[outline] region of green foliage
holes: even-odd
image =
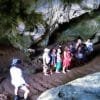
[[[32,13],[25,17],[25,22],[28,30],[29,29],[34,28],[35,25],[39,23],[45,24],[44,23],[44,22],[41,14],[37,13],[34,11],[32,11]]]
[[[31,13],[29,10],[29,9],[31,5],[31,3],[35,3],[38,1],[36,0],[23,0],[25,1],[19,0],[1,0],[0,3],[0,28],[1,32],[0,33],[3,34],[7,34],[5,33],[9,30],[12,30],[12,26],[17,26],[17,20],[18,18],[22,20],[26,23],[26,27],[27,29],[31,28],[35,28],[33,27],[38,23],[42,23],[43,21],[42,14],[39,14],[34,11],[34,9],[32,9]],[[28,13],[29,11],[30,13]]]
[[[32,42],[32,40],[30,36],[22,36],[19,34],[15,34],[15,32],[9,35],[8,36],[10,41],[13,45],[13,46],[22,50],[30,47],[30,46]]]
[[[23,36],[19,35],[16,29],[16,27],[20,21],[24,22],[26,26],[26,30],[34,29],[34,26],[39,23],[40,23],[44,24],[43,17],[42,19],[42,14],[35,12],[34,8],[35,10],[34,6],[32,8],[31,6],[31,4],[34,4],[35,5],[36,4],[38,0],[23,0],[25,1],[21,0],[0,0],[0,38],[4,37],[5,36],[6,36],[13,46],[14,46],[21,49],[24,48],[28,48],[31,44],[34,41],[32,41],[30,36]],[[30,11],[30,6],[32,9]]]
[[[7,37],[8,36],[3,36],[5,37],[0,37],[0,44],[7,45],[11,44],[10,43],[10,42]]]

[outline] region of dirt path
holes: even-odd
[[[66,73],[67,74],[59,73],[53,73],[52,75],[48,76],[44,76],[43,73],[40,73],[34,74],[29,77],[27,77],[28,80],[30,85],[31,85],[30,91],[31,90],[30,98],[32,98],[29,100],[37,100],[37,97],[43,92],[48,89],[61,85],[66,84],[66,83],[75,79],[86,75],[91,73],[100,72],[100,56],[97,56],[96,58],[89,63],[83,66],[71,69],[71,71]],[[3,82],[4,87],[5,91],[6,91],[11,94],[13,94],[13,89],[11,85],[10,86],[10,82],[9,79],[6,79],[5,82]],[[8,84],[9,82],[9,86]]]
[[[67,74],[59,73],[53,73],[53,74],[49,76],[45,76],[41,73],[37,73],[37,74],[31,76],[30,79],[30,83],[33,83],[31,84],[32,88],[32,100],[36,100],[37,97],[43,92],[48,89],[64,84],[75,79],[86,75],[91,73],[98,72],[100,71],[100,56],[97,57],[92,61],[86,65],[85,65],[81,67],[71,69],[71,71],[66,73]]]

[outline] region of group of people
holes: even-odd
[[[62,46],[55,47],[51,49],[47,48],[44,49],[44,52],[42,58],[43,56],[43,71],[44,75],[48,75],[53,73],[54,69],[53,71],[54,68],[56,73],[60,73],[61,69],[63,73],[66,73],[67,70],[68,72],[70,68],[72,63],[72,59],[74,58],[78,60],[79,61],[86,61],[86,55],[92,52],[93,52],[94,48],[93,50],[93,44],[89,38],[86,42],[84,42],[80,39],[78,39],[77,42],[73,42],[68,45],[64,46],[64,48],[62,48]],[[14,100],[19,100],[19,95],[18,93],[20,89],[24,91],[24,100],[27,100],[28,96],[30,92],[29,87],[30,87],[25,80],[23,76],[23,75],[22,71],[20,67],[22,62],[20,61],[22,60],[18,59],[14,58],[14,60],[13,58],[10,66],[10,70],[11,82],[14,87],[14,93],[15,95]]]
[[[80,62],[80,61],[85,62],[87,61],[87,54],[91,53],[93,50],[93,44],[89,38],[86,42],[81,41],[83,40],[79,38],[76,42],[72,42],[64,47],[63,49],[62,46],[55,47],[51,49],[47,48],[44,49],[43,58],[43,71],[44,75],[48,75],[53,73],[53,69],[54,69],[56,73],[60,73],[61,69],[63,73],[66,73],[67,70],[68,72],[70,68],[72,63],[73,63],[72,60],[75,59]]]

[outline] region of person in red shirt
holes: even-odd
[[[69,68],[71,64],[72,56],[70,49],[67,47],[66,46],[63,54],[63,73],[66,73],[66,70],[69,71],[68,68]]]

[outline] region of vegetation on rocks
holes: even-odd
[[[16,29],[16,28],[18,24],[18,22],[24,22],[26,26],[26,29],[24,30],[29,30],[34,29],[34,28],[37,23],[41,23],[43,22],[42,15],[38,13],[35,12],[34,9],[30,11],[30,5],[33,1],[34,4],[36,1],[37,0],[30,1],[24,0],[26,1],[19,0],[21,1],[13,0],[15,1],[11,0],[0,0],[0,40],[2,40],[2,38],[6,37],[6,39],[10,41],[8,42],[12,44],[12,45],[21,49],[25,47],[26,48],[30,46],[31,44],[31,40],[29,36],[25,37],[27,36],[21,36],[17,34],[19,33]],[[1,41],[0,41],[1,44],[3,42]]]
[[[92,39],[96,37],[93,37],[95,34],[100,33],[100,22],[99,24],[100,20],[100,16],[98,11],[97,13],[94,12],[93,14],[85,15],[85,17],[81,19],[80,17],[81,22],[80,20],[79,22],[79,19],[75,21],[74,21],[70,24],[69,25],[67,29],[57,36],[61,37],[57,39],[59,40],[57,41],[61,41],[59,42],[64,41],[68,41],[78,38],[76,37],[80,37],[84,40],[87,40],[88,38],[92,38]]]
[[[93,12],[94,14],[87,14],[87,17],[80,21],[80,17],[76,19],[79,19],[78,22],[76,22],[69,18],[70,16],[72,4],[79,4],[80,8],[78,9],[81,10],[87,9],[82,5],[82,0],[42,0],[43,1],[37,0],[29,0],[31,1],[25,0],[26,1],[20,0],[21,1],[15,0],[16,1],[10,0],[0,0],[0,44],[4,44],[2,43],[8,44],[12,44],[13,46],[22,50],[29,48],[30,46],[34,44],[38,44],[40,46],[47,46],[50,41],[50,37],[52,37],[52,34],[56,34],[57,37],[56,40],[61,42],[67,40],[77,38],[75,37],[80,36],[84,39],[86,39],[90,37],[95,34],[95,33],[100,31],[99,25],[100,15],[99,17],[97,13],[96,14],[95,16],[95,12]],[[41,38],[42,41],[34,41],[30,35],[24,36],[22,31],[22,33],[16,29],[21,22],[25,24],[25,27],[24,32],[35,32],[33,31],[37,28],[38,24],[42,24],[46,30],[44,34],[44,37]],[[65,13],[67,17],[68,20],[65,22],[69,24],[68,25],[63,27],[67,27],[65,28],[68,29],[60,34],[55,33],[55,27],[61,28],[58,21],[61,17],[59,14],[60,12]],[[41,10],[46,9],[49,14],[45,14],[36,10],[40,9],[41,7]],[[55,10],[59,8],[59,5],[63,5],[62,9],[61,11],[57,10],[57,11]],[[93,1],[89,3],[92,5],[93,5]],[[45,21],[45,17],[47,16],[47,18]],[[57,7],[55,8],[54,3]],[[92,11],[92,10],[90,11],[91,13]],[[51,24],[52,22],[53,24],[53,25]],[[83,8],[80,7],[82,6]],[[77,13],[76,9],[75,10]],[[48,22],[49,20],[49,24]],[[62,24],[64,24],[63,22]],[[54,36],[53,38],[55,38]],[[54,18],[56,19],[53,19]],[[90,19],[92,20],[89,20]]]

